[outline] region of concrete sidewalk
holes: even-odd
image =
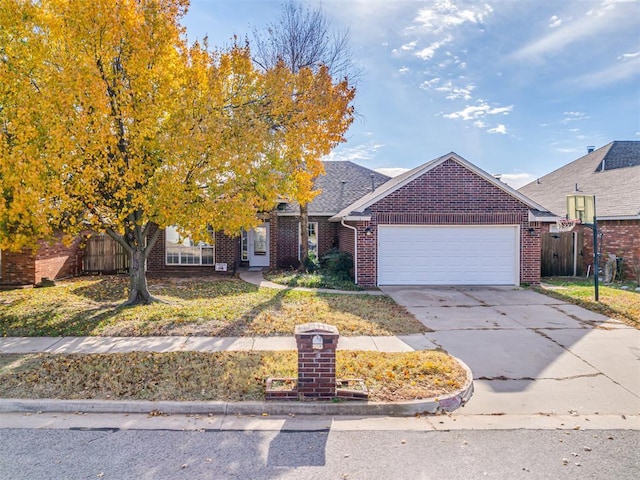
[[[79,353],[85,354],[114,353],[122,353],[138,351],[153,352],[195,351],[202,352],[296,350],[295,337],[211,337],[177,336],[171,337],[157,336],[155,337],[10,337],[0,338],[0,354],[15,354],[38,353],[64,354]],[[399,336],[373,336],[339,337],[338,350],[358,350],[388,352],[402,352],[437,349],[436,345],[423,334],[414,334]]]

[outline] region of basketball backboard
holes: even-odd
[[[566,196],[567,204],[566,212],[568,219],[573,219],[580,220],[581,223],[593,223],[595,214],[595,198],[593,195],[571,194]]]

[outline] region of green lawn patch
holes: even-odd
[[[277,272],[265,273],[264,278],[275,283],[291,287],[319,288],[339,290],[354,291],[362,290],[362,288],[350,281],[331,274],[321,272],[313,273],[309,273],[294,271],[275,271]]]
[[[291,336],[295,325],[313,321],[328,323],[336,326],[342,335],[393,335],[423,332],[427,330],[416,318],[388,297],[364,295],[345,295],[260,288],[233,277],[176,279],[154,278],[149,280],[150,292],[166,302],[146,306],[120,307],[127,294],[128,278],[121,276],[98,276],[72,279],[49,288],[21,289],[0,292],[0,336],[140,336],[173,335],[230,336]]]
[[[294,351],[275,352],[225,352],[213,353],[191,352],[158,353],[138,352],[121,354],[63,355],[38,354],[34,355],[0,354],[0,398],[110,399],[114,400],[237,401],[264,400],[266,377],[295,377],[297,357]],[[466,371],[451,357],[441,351],[424,351],[404,353],[392,353],[339,351],[337,355],[337,378],[364,378],[372,401],[391,401],[410,400],[441,396],[461,388],[466,382]]]
[[[543,283],[551,286],[551,288],[539,288],[538,290],[545,294],[583,307],[621,321],[640,329],[640,293],[634,291],[631,286],[626,290],[619,287],[623,285],[599,285],[599,303],[594,300],[594,282],[581,279],[553,278],[544,278]]]

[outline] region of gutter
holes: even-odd
[[[341,226],[345,227],[354,231],[354,271],[355,283],[358,284],[358,249],[357,228],[344,223],[346,217],[343,217],[341,221]]]

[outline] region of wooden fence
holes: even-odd
[[[87,239],[83,261],[83,271],[87,273],[124,273],[129,271],[129,257],[126,253],[123,247],[107,235],[93,235]]]
[[[562,233],[546,233],[542,235],[542,264],[541,273],[543,277],[556,276],[579,276],[583,275],[583,232],[564,232]]]

